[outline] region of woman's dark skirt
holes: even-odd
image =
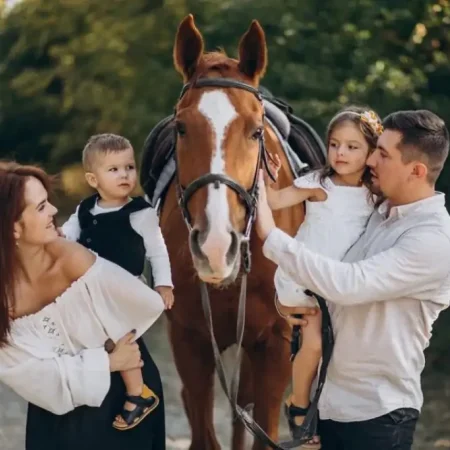
[[[138,340],[144,365],[142,369],[145,383],[159,396],[160,402],[157,408],[136,427],[126,431],[118,431],[111,426],[115,417],[121,410],[125,400],[125,388],[119,372],[112,373],[110,390],[99,408],[81,406],[64,415],[55,415],[29,403],[26,432],[26,450],[165,450],[165,425],[164,402],[160,374],[142,339]]]

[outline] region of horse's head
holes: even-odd
[[[221,53],[204,53],[203,37],[194,24],[193,16],[189,14],[178,27],[174,49],[174,63],[177,70],[182,74],[184,83],[188,84],[176,108],[177,156],[178,184],[181,205],[190,229],[189,242],[195,268],[203,281],[218,285],[223,285],[234,281],[240,269],[242,239],[248,238],[249,215],[254,214],[255,182],[264,147],[263,140],[264,110],[256,89],[267,65],[267,50],[264,32],[257,21],[253,21],[239,42],[239,60],[232,59]],[[240,88],[227,83],[230,79],[243,83]],[[225,85],[221,85],[219,79],[226,79]]]

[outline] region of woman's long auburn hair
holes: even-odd
[[[11,313],[15,307],[15,284],[20,262],[14,235],[14,224],[19,220],[26,205],[24,195],[26,182],[31,177],[38,179],[49,193],[52,184],[50,176],[39,167],[30,165],[21,165],[12,161],[0,161],[0,284],[0,347],[6,344],[11,326]]]

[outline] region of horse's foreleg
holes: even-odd
[[[242,358],[238,396],[237,402],[242,408],[254,402],[253,376],[251,363],[245,351],[243,351]],[[232,450],[244,450],[245,446],[246,429],[240,420],[233,421]]]
[[[214,369],[215,365],[210,343],[191,330],[184,329],[178,324],[170,324],[169,331],[176,366],[183,385],[181,394],[192,432],[192,438],[190,450],[219,450],[220,446],[216,438],[213,425],[213,401]]]
[[[273,441],[278,442],[278,433],[280,410],[284,393],[291,379],[291,374],[290,351],[288,343],[282,336],[280,331],[269,335],[269,338],[264,343],[256,344],[250,356],[252,364],[255,398],[254,419],[263,429]],[[253,450],[270,449],[257,439],[254,440]]]

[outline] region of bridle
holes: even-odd
[[[246,209],[246,222],[241,240],[242,253],[244,258],[244,269],[246,273],[250,273],[251,263],[249,249],[250,234],[255,217],[258,197],[258,177],[259,169],[263,167],[268,171],[270,177],[275,181],[269,169],[267,158],[270,158],[265,145],[264,132],[261,132],[257,137],[259,144],[258,157],[256,165],[252,184],[249,190],[247,190],[226,174],[212,173],[208,173],[197,178],[185,187],[181,185],[178,175],[178,169],[177,156],[175,156],[176,166],[176,180],[178,203],[181,209],[184,221],[190,232],[192,229],[192,222],[188,207],[188,203],[194,193],[205,186],[212,184],[216,190],[222,183],[232,189],[236,193]],[[189,89],[208,87],[237,88],[245,90],[255,95],[262,107],[263,111],[263,122],[264,124],[265,114],[263,100],[261,93],[254,87],[248,84],[232,79],[226,78],[201,78],[192,83],[188,83],[184,85],[179,97],[179,102]]]

